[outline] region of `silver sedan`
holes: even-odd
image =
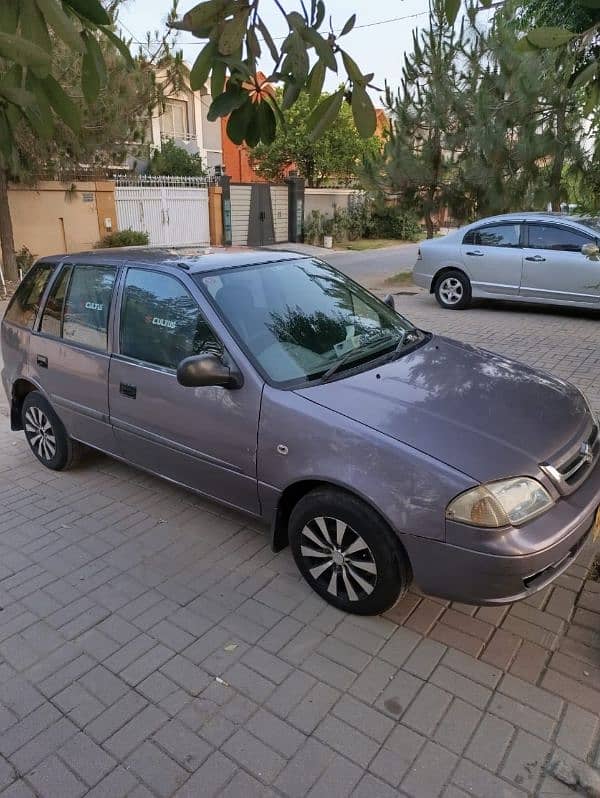
[[[555,215],[548,213],[512,213],[484,219],[461,228],[443,237],[422,242],[413,272],[414,283],[433,292],[442,308],[461,309],[468,307],[472,298],[500,299],[600,309],[600,222],[596,219]]]

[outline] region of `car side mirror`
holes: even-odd
[[[590,242],[583,245],[581,249],[581,253],[586,257],[594,259],[597,259],[600,254],[600,248],[597,243]]]
[[[387,294],[384,298],[383,300],[384,304],[385,304],[393,310],[395,310],[395,303],[393,295],[389,294]]]
[[[227,363],[223,358],[211,353],[207,353],[188,357],[181,361],[177,369],[177,380],[184,387],[198,387],[219,386],[230,389],[240,388],[243,384],[243,377],[235,365]]]

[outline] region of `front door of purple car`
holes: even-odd
[[[117,351],[111,359],[109,386],[110,417],[119,441],[121,455],[128,461],[239,508],[258,514],[256,470],[256,447],[261,388],[255,379],[245,380],[242,389],[230,390],[218,386],[191,388],[180,385],[176,377],[176,366],[186,357],[204,352],[220,352],[223,344],[207,322],[196,300],[184,282],[174,275],[147,269],[129,268],[124,278],[118,320],[119,330]]]

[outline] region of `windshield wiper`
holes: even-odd
[[[373,350],[378,350],[394,343],[397,339],[392,336],[386,336],[379,339],[358,349],[353,349],[348,351],[338,360],[327,369],[321,377],[322,382],[325,382],[347,362],[355,357],[360,360],[361,355],[367,354]]]

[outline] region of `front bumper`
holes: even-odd
[[[510,603],[526,598],[544,588],[572,565],[588,538],[594,524],[600,501],[600,461],[584,483],[570,496],[559,499],[552,509],[523,527],[487,532],[448,522],[446,542],[411,536],[402,536],[408,553],[416,582],[425,593],[469,604],[493,605]],[[478,537],[480,544],[475,548],[448,542],[457,539],[465,540],[465,528],[475,543]]]

